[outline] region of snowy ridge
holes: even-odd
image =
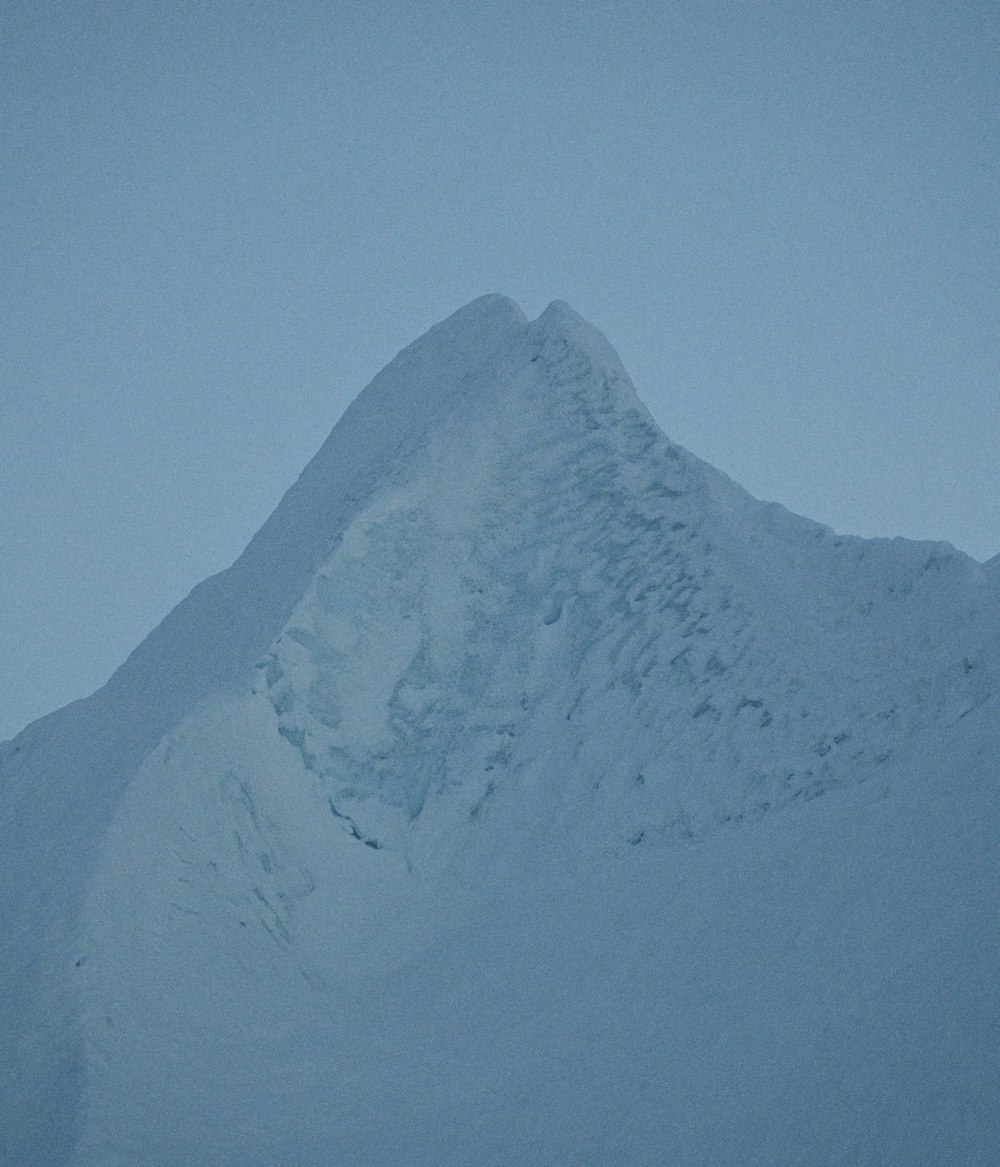
[[[40,721],[3,749],[0,791],[12,862],[0,896],[5,941],[0,1040],[11,1050],[0,1096],[0,1162],[99,1165],[428,1163],[989,1163],[998,1128],[995,878],[1000,576],[944,544],[847,538],[752,497],[658,431],[605,338],[559,301],[531,324],[509,299],[478,299],[408,348],[363,392],[236,565],[196,589],[97,695]]]

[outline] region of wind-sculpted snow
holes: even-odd
[[[484,297],[405,350],[361,396],[237,564],[194,592],[98,695],[32,727],[4,749],[1,793],[11,874],[0,893],[5,938],[0,1163],[111,1165],[440,1164],[990,1163],[1000,1142],[996,894],[1000,575],[942,544],[848,538],[752,497],[664,437],[641,404],[607,341],[558,302],[531,325],[509,300]]]
[[[757,503],[664,438],[641,407],[617,362],[597,365],[585,347],[546,331],[544,318],[532,335],[536,352],[487,407],[481,399],[442,430],[424,479],[383,495],[360,513],[296,610],[263,670],[284,734],[298,749],[324,796],[369,845],[420,847],[419,817],[429,798],[449,821],[448,839],[467,848],[467,821],[482,825],[501,803],[519,807],[527,789],[552,812],[575,812],[574,838],[596,826],[608,843],[681,839],[876,775],[888,757],[928,722],[939,728],[989,698],[994,674],[977,663],[975,634],[962,646],[963,602],[975,597],[980,568],[948,547],[839,539],[823,528]]]

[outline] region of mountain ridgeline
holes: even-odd
[[[997,788],[1000,775],[1000,558],[983,566],[945,544],[849,538],[753,497],[660,432],[604,337],[558,301],[531,323],[509,299],[492,295],[471,303],[402,352],[358,398],[238,561],[195,589],[95,695],[35,723],[0,749],[3,975],[0,987],[0,1164],[45,1166],[480,1164],[991,1164],[1000,1143],[1000,1033]]]

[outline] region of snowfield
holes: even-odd
[[[661,434],[604,337],[559,302],[530,324],[512,301],[489,295],[461,310],[402,353],[365,389],[236,565],[195,589],[96,695],[37,722],[0,750],[4,878],[0,887],[0,1163],[80,1167],[439,1165],[995,1165],[1000,1144],[1000,839],[996,811],[1000,772],[1000,557],[983,566],[945,544],[849,538],[755,498]]]

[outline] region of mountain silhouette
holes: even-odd
[[[38,721],[0,749],[4,878],[0,887],[0,1162],[12,1165],[477,1165],[993,1163],[1000,1138],[998,855],[1000,572],[940,543],[850,538],[753,497],[660,432],[605,338],[559,301],[532,323],[504,296],[477,299],[404,350],[359,396],[236,564],[196,587],[96,694]]]

